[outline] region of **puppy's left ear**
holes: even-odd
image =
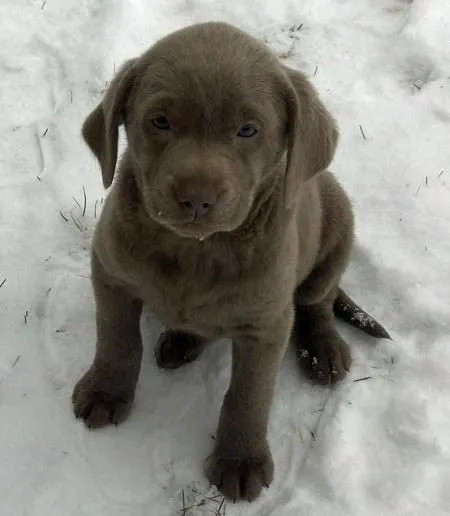
[[[82,135],[86,143],[96,157],[101,167],[104,188],[108,188],[112,183],[116,167],[118,147],[119,126],[123,121],[123,112],[136,74],[134,67],[137,59],[130,59],[124,63],[111,82],[101,103],[88,115],[83,124],[82,129]]]
[[[325,170],[331,162],[334,156],[339,136],[336,122],[332,116],[325,107],[314,88],[304,74],[283,65],[286,80],[285,89],[285,99],[288,115],[287,144],[287,165],[285,181],[285,201],[288,207],[292,205],[295,200],[299,188],[302,182],[306,181],[319,172]]]

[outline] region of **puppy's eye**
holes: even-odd
[[[169,130],[170,126],[169,122],[167,118],[163,116],[159,116],[157,117],[152,119],[152,123],[157,129],[164,130]]]
[[[248,138],[252,137],[253,136],[258,132],[256,128],[251,124],[244,124],[240,129],[237,134],[239,137]]]

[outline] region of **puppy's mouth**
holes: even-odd
[[[202,241],[218,231],[214,224],[208,223],[207,221],[200,218],[192,218],[181,220],[165,219],[163,212],[158,213],[157,221],[162,225],[174,233],[183,238],[188,238]]]

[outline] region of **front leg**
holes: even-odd
[[[267,430],[269,415],[277,374],[289,340],[293,318],[293,309],[290,305],[282,316],[273,321],[271,325],[259,330],[257,334],[241,336],[233,340],[231,381],[223,403],[217,432],[215,449],[207,462],[207,476],[227,498],[235,501],[240,499],[251,501],[258,497],[263,487],[268,487],[273,477],[273,463],[267,439]]]
[[[75,386],[72,397],[74,412],[77,418],[81,418],[89,428],[100,427],[110,423],[117,424],[127,417],[132,404],[140,369],[142,354],[142,344],[140,332],[140,317],[142,309],[142,301],[133,298],[122,288],[115,286],[107,279],[97,258],[93,254],[92,263],[92,279],[96,304],[97,340],[95,358],[90,368]]]

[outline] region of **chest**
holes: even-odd
[[[283,304],[283,298],[288,294],[295,272],[294,260],[286,260],[286,254],[290,249],[284,249],[284,256],[279,252],[257,249],[229,247],[223,249],[218,253],[206,247],[189,249],[183,252],[171,253],[158,250],[150,254],[143,267],[140,262],[135,275],[136,279],[135,286],[139,295],[162,322],[168,327],[192,332],[210,337],[233,333],[243,327],[257,325]]]

